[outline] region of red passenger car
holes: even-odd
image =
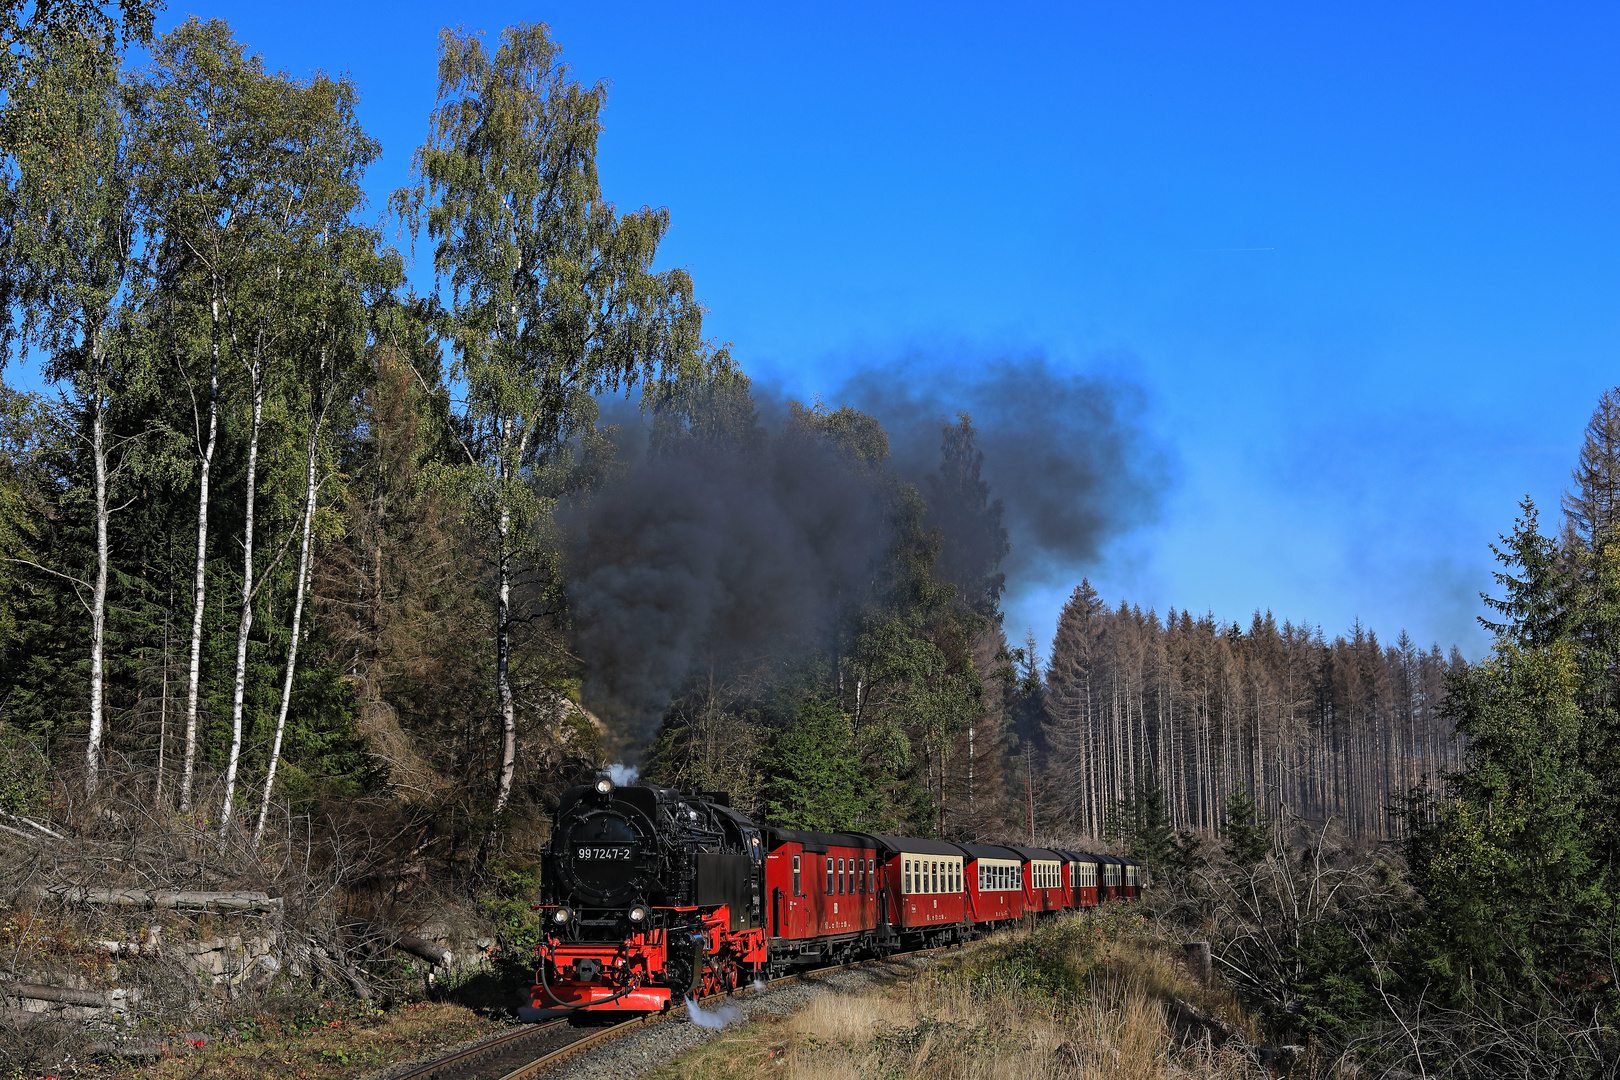
[[[1001,846],[971,844],[962,844],[958,847],[967,855],[966,882],[970,921],[976,924],[996,924],[1018,919],[1023,913],[1022,860],[1017,851]]]
[[[1122,897],[1129,899],[1139,899],[1142,887],[1144,883],[1143,879],[1145,867],[1134,859],[1128,858],[1121,858],[1123,879],[1122,886]]]
[[[1123,863],[1119,857],[1108,855],[1098,855],[1099,873],[1098,898],[1100,902],[1124,898]]]
[[[1043,916],[1052,916],[1066,907],[1062,879],[1063,857],[1056,852],[1048,849],[1017,847],[1012,849],[1017,852],[1022,861],[1023,900],[1025,912]]]
[[[850,833],[817,833],[780,829],[765,829],[768,851],[765,861],[766,909],[770,956],[773,964],[815,963],[852,956],[886,920],[877,882],[880,853],[872,837]]]
[[[1065,860],[1066,898],[1069,906],[1075,909],[1094,907],[1098,902],[1098,864],[1095,857],[1081,852],[1063,850],[1058,852]]]
[[[933,840],[874,834],[871,838],[881,849],[883,864],[881,879],[882,901],[903,944],[967,940],[968,918],[964,880],[964,855],[961,847]]]

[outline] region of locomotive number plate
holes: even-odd
[[[631,861],[632,853],[630,845],[580,845],[574,849],[575,860],[597,862]]]

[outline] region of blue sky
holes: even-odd
[[[1048,639],[1063,597],[1084,573],[1110,598],[1245,619],[1257,607],[1341,633],[1357,618],[1390,639],[1401,629],[1478,656],[1487,642],[1473,621],[1491,566],[1487,543],[1509,527],[1523,493],[1554,509],[1597,394],[1619,380],[1617,178],[1617,9],[1595,5],[1012,5],[284,3],[170,8],[161,29],[190,14],[223,17],[275,70],[350,72],[362,92],[362,120],[385,148],[370,177],[374,205],[405,180],[434,94],[436,32],[447,23],[495,32],[515,20],[546,20],[581,78],[612,80],[600,166],[608,196],[622,206],[667,205],[674,219],[663,262],[692,270],[713,337],[730,342],[746,370],[801,394],[834,391],[853,369],[909,355],[972,368],[1041,355],[1060,367],[1135,381],[1146,396],[1142,423],[1172,461],[1157,523],[1122,534],[1094,564],[1067,567],[1047,581],[1013,581],[1006,627]]]

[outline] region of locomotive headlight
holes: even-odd
[[[594,788],[597,793],[604,796],[610,795],[614,789],[613,781],[607,777],[601,777],[595,783]]]
[[[638,904],[632,907],[628,913],[629,920],[634,923],[640,923],[645,921],[648,915],[648,910],[644,905]]]
[[[558,924],[564,924],[570,920],[572,913],[570,909],[565,906],[556,909],[552,917],[554,922]]]

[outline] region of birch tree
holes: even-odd
[[[466,388],[461,408],[463,462],[456,481],[467,495],[492,573],[495,596],[493,642],[501,739],[493,809],[498,818],[509,802],[516,765],[517,719],[511,665],[513,580],[539,556],[533,532],[549,509],[530,484],[534,471],[595,419],[594,397],[654,376],[698,349],[702,310],[693,302],[690,277],[682,270],[653,271],[653,261],[670,222],[667,210],[646,208],[622,215],[602,195],[595,162],[605,84],[585,86],[573,78],[543,24],[522,24],[506,29],[492,53],[475,34],[441,34],[438,98],[430,117],[428,141],[416,152],[416,186],[396,193],[393,202],[413,231],[425,226],[434,248],[435,269],[444,311],[442,332],[454,347],[453,379]]]
[[[292,696],[313,552],[313,528],[320,488],[319,476],[329,413],[345,401],[364,365],[369,293],[395,285],[401,277],[398,258],[379,258],[377,231],[354,224],[350,218],[362,205],[360,174],[379,153],[379,145],[364,134],[354,113],[356,93],[349,81],[318,80],[300,95],[296,160],[306,173],[300,184],[312,206],[307,218],[323,228],[308,254],[310,274],[294,348],[295,390],[302,396],[305,430],[303,495],[289,647],[270,756],[254,832],[254,843],[262,837],[277,773]]]
[[[285,154],[277,161],[275,135],[266,125],[277,90],[223,22],[189,19],[157,42],[151,69],[137,87],[138,133],[134,151],[141,192],[154,229],[153,285],[177,299],[184,315],[196,318],[195,333],[179,335],[176,360],[191,398],[193,423],[187,436],[196,449],[198,496],[184,751],[179,800],[181,812],[190,812],[196,762],[212,484],[220,435],[223,367],[245,345],[265,345],[251,336],[251,316],[237,309],[250,298],[276,286],[263,282],[273,222],[286,216],[287,192],[275,178],[285,171]]]
[[[67,578],[90,620],[88,730],[85,783],[91,793],[98,787],[105,724],[104,661],[110,557],[108,530],[117,476],[125,466],[130,437],[119,438],[109,430],[108,416],[118,397],[139,376],[128,341],[121,339],[119,321],[127,313],[139,229],[129,166],[127,127],[119,99],[116,73],[91,41],[69,31],[48,41],[12,88],[4,142],[17,171],[8,198],[12,296],[21,340],[47,352],[46,376],[62,386],[62,417],[89,457],[95,558],[90,580],[52,569],[47,572]]]
[[[375,233],[349,228],[349,215],[360,205],[359,175],[379,147],[361,132],[353,115],[353,89],[323,78],[306,85],[279,77],[257,79],[247,100],[258,131],[254,182],[265,191],[264,206],[251,255],[259,271],[244,277],[244,287],[231,304],[229,326],[232,351],[241,360],[249,407],[242,546],[242,577],[231,708],[231,734],[219,828],[222,839],[231,825],[243,746],[248,650],[256,599],[294,538],[290,530],[263,568],[255,564],[260,449],[268,400],[273,395],[297,395],[292,383],[299,355],[313,349],[317,358],[304,389],[316,396],[306,438],[302,555],[294,587],[295,629],[273,756],[278,756],[296,658],[297,630],[301,617],[316,493],[315,474],[332,373],[325,369],[353,346],[348,337],[356,325],[355,306],[364,307],[339,278],[356,270],[350,251],[375,245]]]

